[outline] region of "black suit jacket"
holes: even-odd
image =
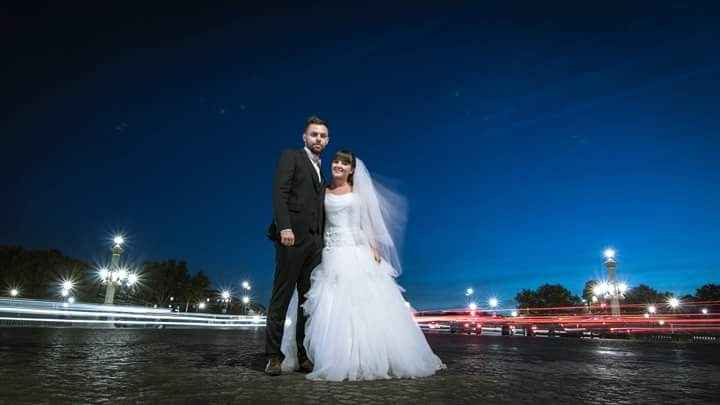
[[[278,240],[280,231],[284,229],[292,229],[297,242],[303,239],[310,234],[322,235],[324,223],[324,182],[318,179],[317,173],[304,149],[284,150],[277,165],[273,187],[273,220],[266,235],[272,240]]]

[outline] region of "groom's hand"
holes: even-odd
[[[281,231],[280,235],[281,239],[280,241],[282,245],[287,246],[293,246],[295,242],[295,237],[293,231],[290,229],[286,229]]]

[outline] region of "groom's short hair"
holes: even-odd
[[[307,118],[305,126],[303,132],[306,131],[309,126],[314,124],[317,125],[322,125],[329,129],[329,126],[327,122],[317,116],[313,115]]]

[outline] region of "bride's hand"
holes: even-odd
[[[381,263],[381,258],[376,248],[372,247],[371,246],[371,250],[373,255],[373,257],[377,264]]]

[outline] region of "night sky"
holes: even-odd
[[[35,249],[57,248],[67,255],[91,261],[109,251],[108,236],[118,228],[130,237],[128,255],[135,260],[186,259],[193,270],[205,269],[216,283],[240,290],[238,282],[248,277],[254,285],[255,299],[268,302],[274,263],[274,250],[264,234],[271,217],[271,182],[281,149],[300,147],[304,118],[315,113],[329,121],[331,138],[323,165],[328,176],[330,154],[341,147],[354,150],[373,171],[408,197],[410,209],[401,282],[412,305],[421,309],[464,306],[464,289],[473,286],[481,300],[495,294],[506,307],[519,289],[560,282],[579,293],[585,280],[602,275],[602,250],[611,245],[618,250],[619,274],[631,287],[640,283],[684,295],[707,282],[720,282],[720,112],[720,12],[700,2],[652,2],[605,3],[595,8],[512,2],[446,2],[387,2],[343,8],[327,5],[257,8],[235,5],[205,10],[174,5],[134,7],[126,5],[11,7],[0,11],[3,52],[0,181],[0,243]]]

